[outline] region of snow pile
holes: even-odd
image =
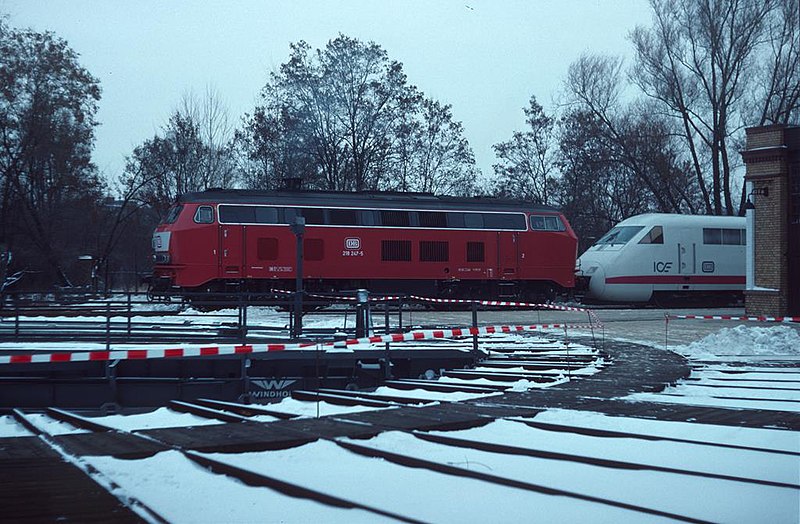
[[[763,327],[749,327],[742,324],[733,328],[725,328],[689,345],[677,347],[677,351],[691,358],[701,359],[710,357],[729,356],[788,355],[795,355],[800,356],[800,335],[797,330],[787,326]]]

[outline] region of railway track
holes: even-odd
[[[610,359],[580,355],[591,372],[560,383],[550,373],[567,355],[559,344],[541,344],[536,351],[510,351],[515,345],[496,340],[494,356],[474,371],[486,374],[476,381],[456,378],[391,380],[372,392],[337,389],[296,391],[288,401],[264,406],[206,399],[170,403],[156,412],[100,417],[63,409],[14,410],[12,423],[20,427],[16,437],[0,438],[0,479],[31,479],[29,483],[6,481],[0,500],[9,519],[56,513],[84,520],[113,518],[144,521],[229,520],[442,522],[446,521],[527,520],[533,507],[541,515],[569,521],[581,518],[620,521],[663,520],[689,522],[748,521],[794,522],[800,490],[795,468],[800,461],[798,413],[669,403],[672,393],[656,393],[668,384],[729,384],[734,378],[761,389],[795,389],[796,362],[770,362],[741,369],[701,363],[690,365],[673,354],[627,343],[609,346]],[[504,379],[508,369],[532,379],[552,380],[546,387],[519,389]],[[23,496],[43,500],[51,489],[52,508],[5,503]],[[32,482],[33,473],[46,468],[54,482]],[[630,393],[649,396],[646,400],[621,402]],[[696,493],[715,493],[700,502]]]

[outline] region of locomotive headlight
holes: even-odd
[[[157,253],[153,255],[153,260],[155,264],[169,264],[170,262],[170,255],[167,253]]]

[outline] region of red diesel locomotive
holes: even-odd
[[[488,297],[542,300],[574,287],[577,239],[566,219],[554,208],[524,202],[486,198],[454,198],[427,194],[290,191],[212,190],[181,195],[153,236],[154,259],[153,292],[222,292],[232,290],[259,292],[295,289],[296,237],[291,226],[300,217],[304,218],[302,274],[306,291],[329,292],[362,288],[379,293],[413,293],[445,297]]]

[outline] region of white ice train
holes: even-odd
[[[644,214],[631,217],[619,223],[579,257],[577,273],[586,288],[586,300],[594,302],[629,303],[691,298],[704,302],[740,297],[745,285],[746,232],[745,218],[670,214]]]

